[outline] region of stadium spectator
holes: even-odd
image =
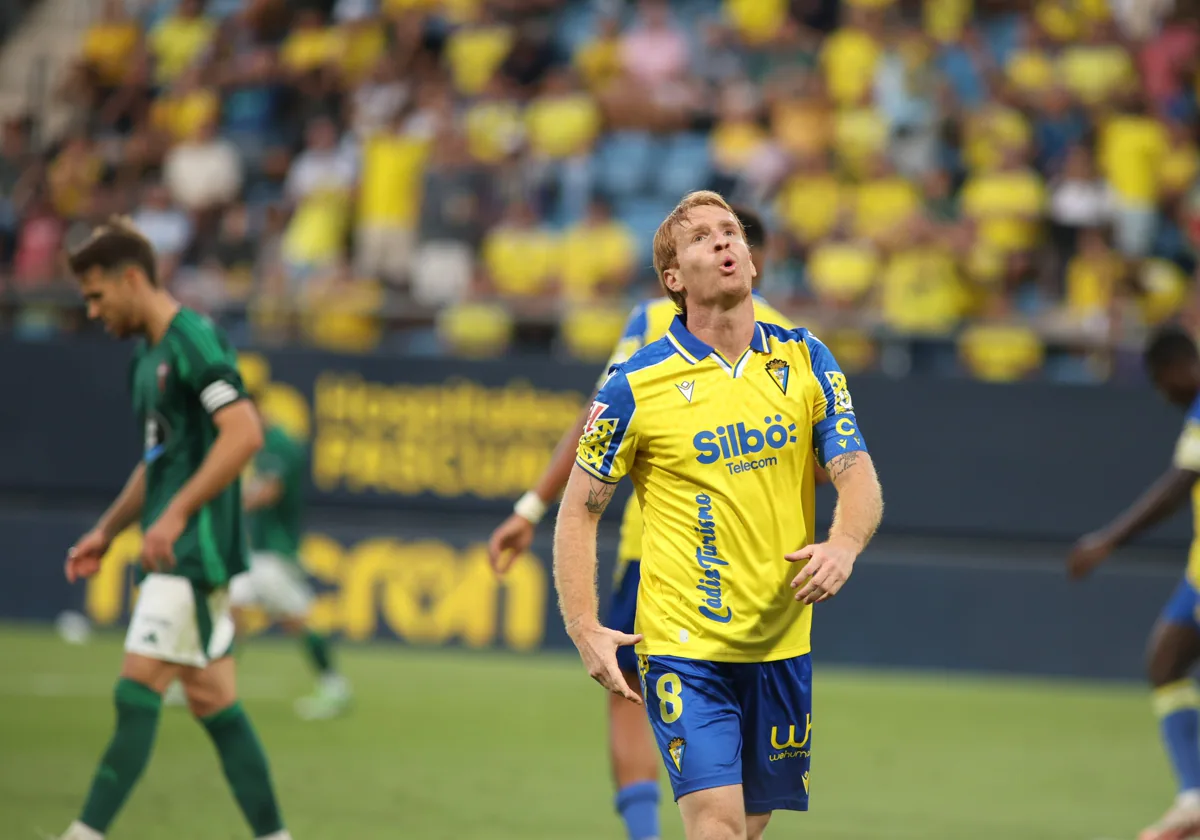
[[[689,189],[717,186],[771,214],[777,236],[764,289],[800,321],[828,335],[849,368],[896,358],[895,348],[940,344],[936,357],[957,356],[967,374],[1001,379],[1063,370],[1056,360],[1078,358],[1078,331],[1099,343],[1086,353],[1119,355],[1156,321],[1200,311],[1194,282],[1200,152],[1197,148],[1196,3],[1039,2],[734,0],[701,4],[656,0],[621,5],[477,0],[350,0],[297,5],[275,0],[126,3],[98,3],[59,95],[75,116],[64,133],[22,153],[16,143],[0,148],[0,252],[7,274],[42,277],[41,244],[106,212],[139,213],[214,314],[262,331],[302,326],[320,288],[381,281],[390,307],[415,307],[402,318],[373,321],[363,346],[409,347],[389,334],[422,319],[443,338],[441,350],[501,347],[532,317],[544,349],[588,353],[588,338],[568,323],[578,301],[611,300],[617,310],[643,294],[649,279],[648,234],[663,212]],[[213,249],[228,236],[239,243],[235,269]],[[474,343],[455,330],[485,321],[489,338]],[[611,242],[566,248],[573,263],[562,262],[563,241]],[[458,304],[453,318],[431,310]]]
[[[229,140],[218,135],[215,119],[201,124],[193,135],[172,147],[164,159],[164,181],[174,202],[189,212],[200,213],[231,203],[239,195],[242,184],[242,166],[237,147]]]
[[[216,33],[215,22],[204,15],[202,0],[179,0],[174,12],[163,19],[149,33],[148,44],[155,63],[154,79],[158,86],[170,84],[203,57],[212,44]]]

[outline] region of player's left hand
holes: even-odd
[[[1093,532],[1082,537],[1074,544],[1068,556],[1068,573],[1071,579],[1078,580],[1085,577],[1105,559],[1114,549],[1113,543],[1104,532]]]
[[[621,646],[636,644],[642,640],[641,634],[626,634],[594,623],[586,626],[571,628],[569,634],[577,648],[590,676],[609,691],[622,696],[638,705],[642,704],[641,698],[630,689],[619,667],[615,651]]]
[[[143,538],[141,565],[146,572],[167,572],[174,568],[176,562],[172,547],[182,534],[186,526],[186,518],[174,513],[169,506],[163,513],[146,531]]]
[[[848,542],[832,540],[822,543],[812,544],[785,556],[787,560],[794,562],[807,561],[803,569],[792,582],[791,587],[796,590],[808,578],[807,582],[796,594],[794,598],[807,604],[814,604],[832,597],[838,593],[850,575],[858,553],[857,547]]]

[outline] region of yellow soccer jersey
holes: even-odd
[[[663,337],[667,332],[676,315],[675,305],[669,298],[661,297],[640,303],[632,310],[621,338],[615,348],[601,379],[602,383],[613,365],[626,361],[635,352],[651,342]],[[621,525],[614,581],[618,586],[629,563],[641,558],[641,539],[643,524],[640,507],[635,497],[630,497],[625,506]],[[773,307],[762,297],[754,295],[756,319],[790,329],[796,326],[793,322]]]
[[[1172,465],[1179,469],[1200,473],[1200,398],[1196,399],[1187,412],[1185,424],[1175,447]],[[1189,554],[1186,576],[1193,587],[1200,589],[1200,481],[1192,487],[1193,526],[1194,534]]]
[[[612,483],[629,474],[644,516],[636,630],[645,636],[637,653],[729,662],[763,662],[799,656],[810,651],[811,608],[795,601],[790,582],[800,570],[783,555],[814,541],[814,466],[844,452],[865,451],[845,378],[828,349],[804,329],[788,329],[758,321],[750,348],[733,364],[674,320],[665,337],[648,345],[611,371],[593,403],[577,453],[577,464],[593,476]]]

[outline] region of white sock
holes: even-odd
[[[70,826],[62,840],[104,840],[104,835],[88,826],[78,821],[74,821]]]
[[[1177,806],[1194,807],[1200,807],[1200,789],[1190,789],[1179,792],[1176,801]]]
[[[348,684],[343,676],[336,672],[332,672],[321,676],[321,683],[323,688],[328,691],[340,693],[344,693],[348,688]]]
[[[290,833],[285,829],[257,839],[259,840],[292,840]]]

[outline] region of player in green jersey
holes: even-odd
[[[143,532],[139,596],[130,621],[121,672],[115,688],[116,729],[98,767],[79,818],[68,829],[62,840],[101,840],[147,765],[155,740],[164,689],[175,679],[182,681],[190,709],[212,740],[238,804],[257,838],[291,840],[282,822],[264,749],[237,698],[234,659],[230,656],[234,635],[228,592],[229,579],[246,569],[246,543],[239,476],[263,443],[259,417],[246,397],[232,348],[210,320],[182,307],[158,282],[155,255],[149,242],[124,219],[112,219],[70,254],[70,266],[81,287],[89,318],[102,321],[107,331],[118,337],[140,337],[129,376],[134,412],[144,437],[143,455],[114,503],[68,553],[65,573],[71,583],[96,573],[115,535],[139,521]]]
[[[277,425],[265,422],[264,446],[255,457],[243,501],[248,516],[251,553],[249,570],[236,576],[231,582],[230,593],[236,626],[243,627],[241,611],[248,606],[259,606],[288,633],[303,638],[306,652],[320,678],[315,694],[297,701],[297,713],[308,720],[335,717],[346,709],[350,700],[349,684],[334,668],[328,639],[306,626],[313,594],[299,560],[303,510],[303,482],[307,461],[306,449]]]

